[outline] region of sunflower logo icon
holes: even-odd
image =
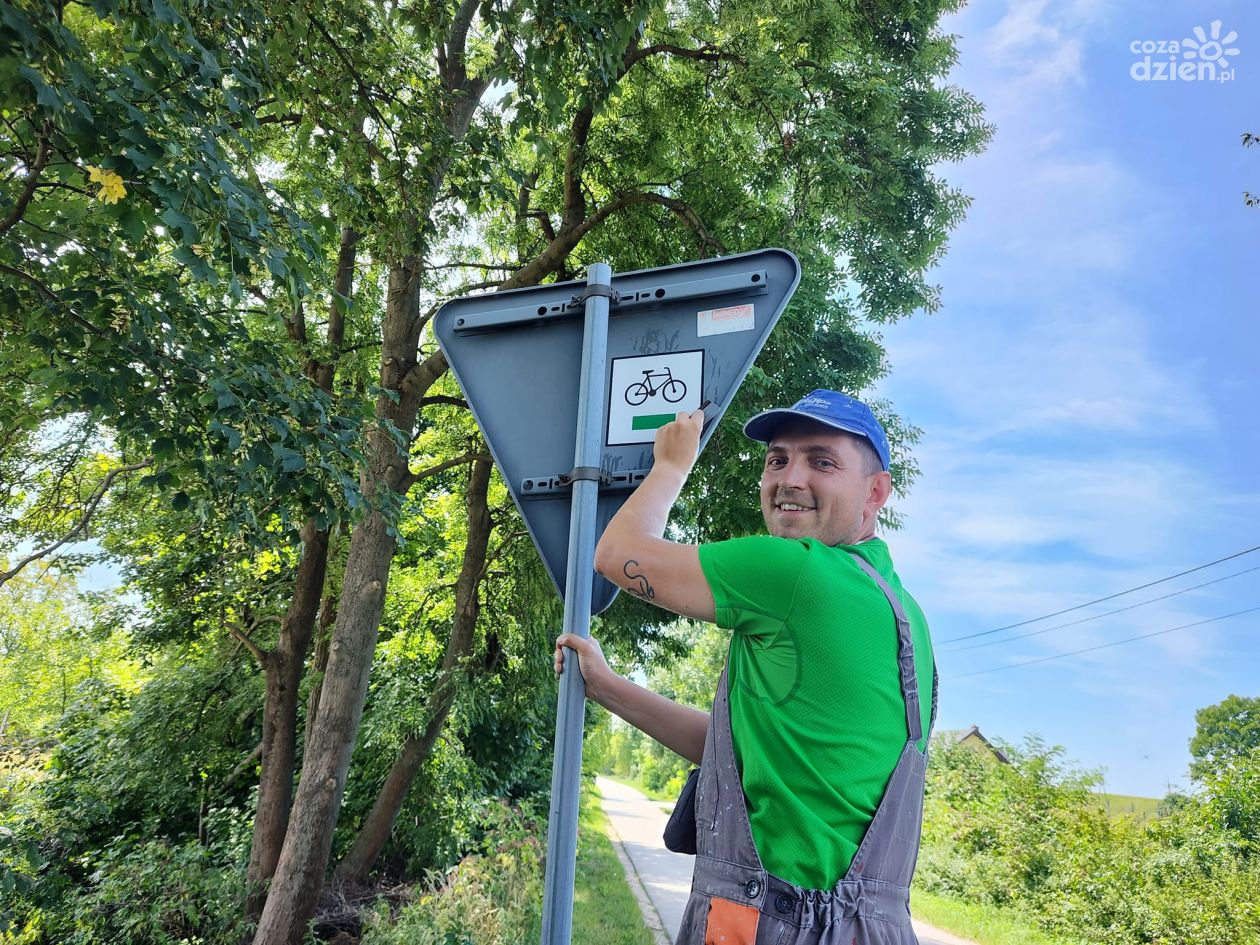
[[[1187,37],[1183,42],[1183,58],[1188,59],[1197,59],[1204,62],[1213,62],[1222,69],[1229,67],[1229,57],[1239,55],[1240,49],[1227,45],[1237,40],[1237,32],[1232,30],[1222,37],[1222,25],[1220,20],[1214,20],[1210,25],[1210,35],[1201,25],[1194,28],[1194,37]]]

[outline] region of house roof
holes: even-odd
[[[947,744],[960,744],[972,738],[978,739],[1002,764],[1011,764],[1010,759],[1003,751],[988,740],[981,732],[978,726],[974,724],[967,729],[939,730],[935,735]]]

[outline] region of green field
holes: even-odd
[[[973,940],[980,945],[1077,945],[1071,940],[1049,935],[1036,927],[1031,920],[1021,914],[988,906],[941,897],[914,888],[911,897],[911,911],[915,918],[961,937]]]
[[[1153,819],[1159,816],[1159,808],[1162,803],[1161,799],[1153,798],[1103,793],[1098,793],[1094,795],[1112,817],[1129,816],[1140,820]]]

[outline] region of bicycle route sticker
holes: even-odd
[[[607,446],[654,443],[656,429],[675,418],[678,411],[698,409],[702,399],[704,351],[696,350],[613,359],[607,428]]]

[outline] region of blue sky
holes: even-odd
[[[1260,7],[1246,3],[976,0],[943,25],[959,37],[960,61],[950,79],[982,100],[997,132],[986,153],[941,171],[975,200],[935,275],[945,298],[941,310],[881,329],[892,369],[877,391],[925,433],[915,452],[923,472],[909,497],[898,502],[907,528],[889,537],[900,571],[932,622],[942,680],[940,727],[979,725],[985,734],[1015,741],[1036,732],[1084,767],[1103,769],[1109,791],[1156,796],[1185,781],[1195,710],[1233,694],[1260,695],[1260,612],[1077,656],[971,676],[963,674],[1062,653],[1260,606],[1260,570],[1122,613],[1009,642],[961,651],[946,641],[1056,611],[1260,545],[1260,425],[1256,421],[1260,329],[1247,279],[1260,253],[1260,210],[1243,206],[1243,190],[1260,191],[1260,150],[1241,147],[1242,131],[1260,132]],[[1201,26],[1208,40],[1217,19],[1222,37],[1234,30],[1231,82],[1135,80],[1133,41],[1183,41]],[[985,642],[1095,616],[1260,565],[1259,552],[1117,600],[970,643]]]

